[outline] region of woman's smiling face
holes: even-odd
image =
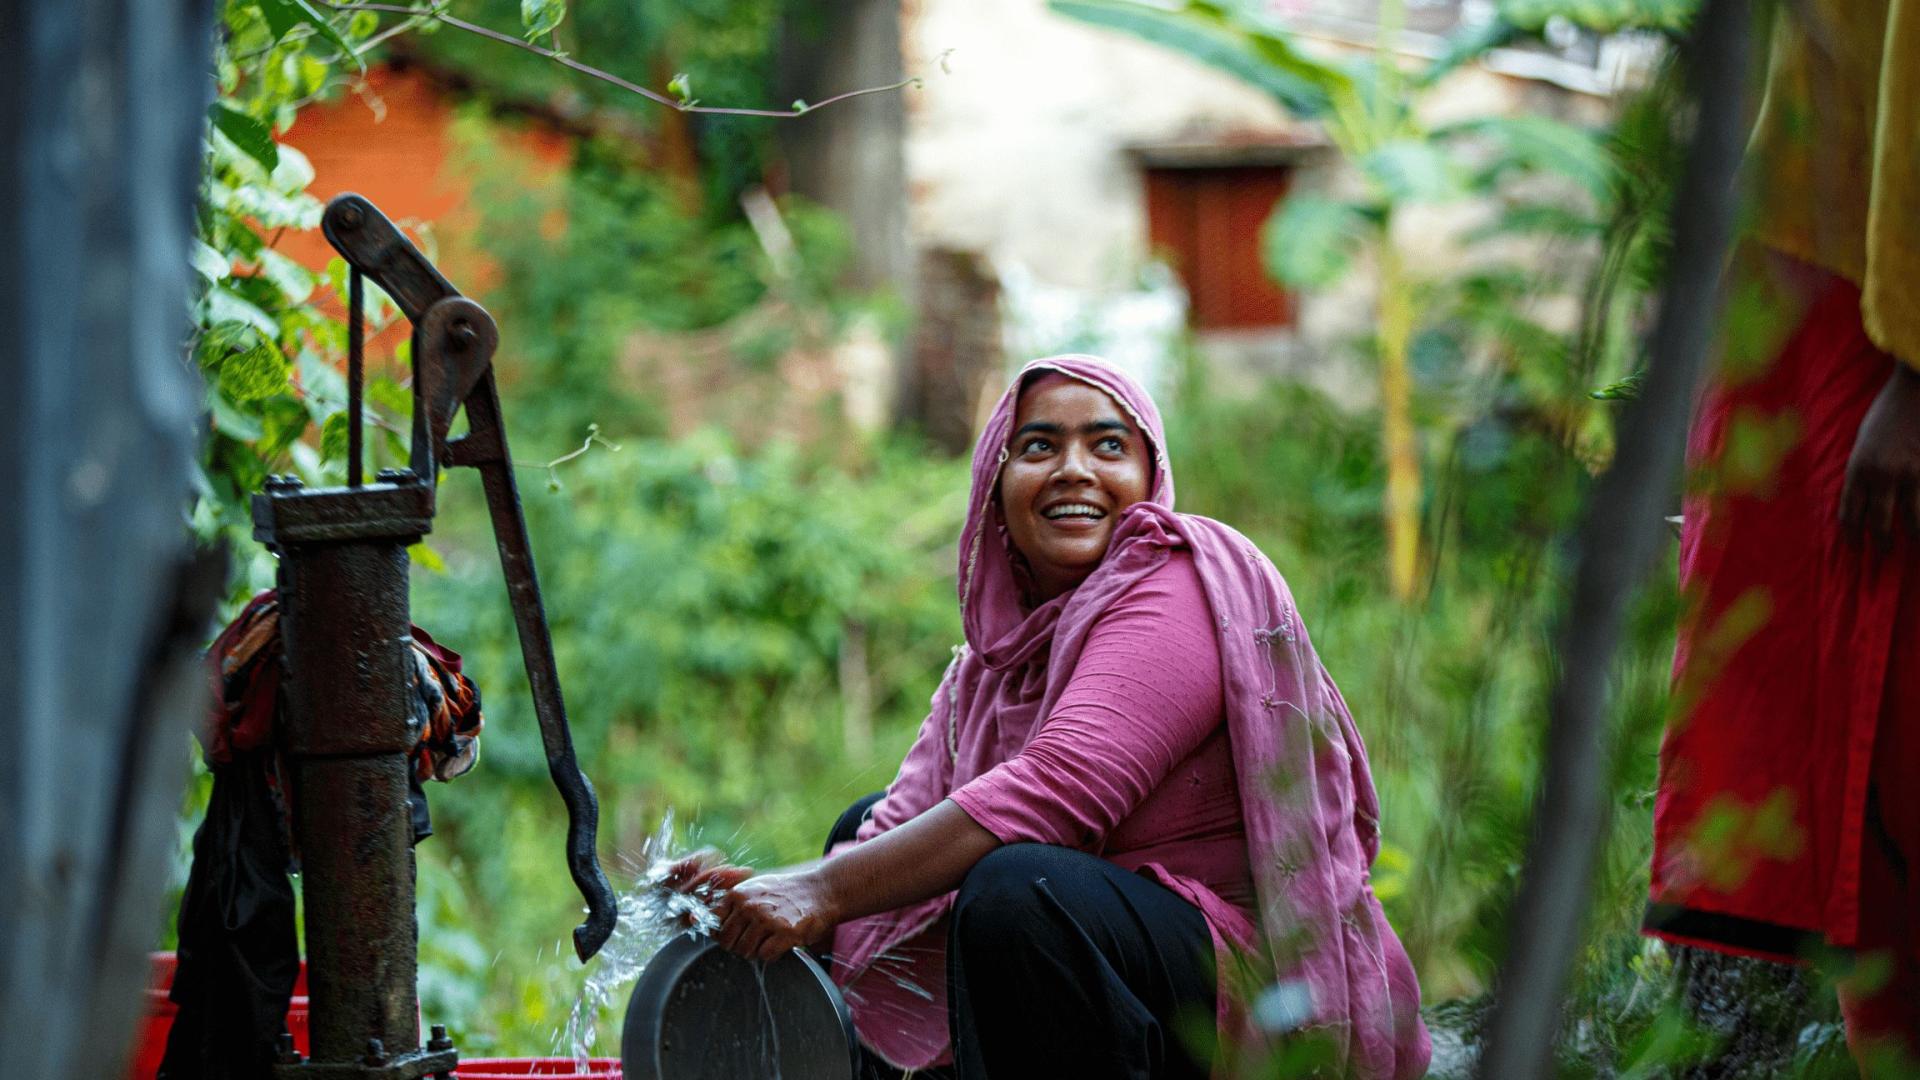
[[[1151,472],[1150,452],[1145,438],[1106,392],[1062,374],[1049,372],[1031,382],[1021,394],[1000,480],[1000,507],[1013,544],[1028,562],[1039,602],[1071,590],[1093,571],[1108,550],[1115,521],[1123,509],[1148,497]]]

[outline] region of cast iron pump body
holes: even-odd
[[[295,478],[273,478],[253,500],[254,536],[278,553],[284,672],[280,739],[292,777],[294,827],[301,854],[310,1014],[310,1059],[286,1051],[276,1073],[283,1080],[403,1080],[452,1074],[457,1054],[439,1024],[425,1047],[419,1041],[413,835],[408,803],[410,752],[418,736],[410,721],[408,548],[431,529],[439,468],[467,465],[481,474],[549,768],[568,810],[567,864],[589,913],[572,938],[583,962],[604,944],[616,923],[617,903],[595,853],[598,807],[594,790],[575,760],[551,643],[502,422],[492,363],[498,328],[483,307],[460,294],[379,210],[359,195],[342,194],[326,207],[322,230],[350,266],[347,486],[308,490]],[[383,470],[371,484],[362,482],[362,276],[379,283],[412,324],[413,422],[410,469]],[[449,439],[453,415],[465,407],[467,434]]]

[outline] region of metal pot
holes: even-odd
[[[778,1077],[782,1080],[851,1080],[858,1065],[858,1049],[849,1013],[841,994],[817,962],[800,949],[764,965],[727,952],[705,937],[683,934],[668,944],[648,963],[631,994],[622,1036],[622,1060],[627,1080],[743,1080]]]

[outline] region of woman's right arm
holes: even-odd
[[[841,922],[927,900],[957,888],[970,869],[1001,842],[952,801],[944,800],[910,821],[802,872],[771,874],[739,882],[713,907],[722,924],[715,933],[716,944],[744,956],[768,961],[790,949],[815,944]]]
[[[920,818],[945,798],[952,785],[954,758],[952,747],[955,700],[964,651],[958,649],[931,698],[929,712],[885,795],[875,804],[857,834],[861,843]],[[717,849],[708,848],[684,858],[669,871],[663,883],[677,891],[710,893],[735,887],[756,873],[752,868],[731,865]],[[825,865],[819,860],[784,869],[780,874],[798,874]]]

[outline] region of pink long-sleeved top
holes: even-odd
[[[1003,843],[1040,842],[1092,852],[1127,870],[1146,874],[1197,907],[1209,927],[1218,969],[1224,975],[1230,950],[1257,948],[1256,901],[1234,762],[1225,722],[1221,660],[1210,608],[1190,552],[1177,548],[1096,618],[1076,667],[1054,708],[1024,745],[1008,747],[1011,754],[946,795]],[[847,994],[863,1039],[899,1066],[948,1061],[944,992],[944,923],[920,932],[877,979],[858,978]],[[916,745],[907,756],[948,754],[943,726],[929,724],[919,737],[942,745]]]
[[[1071,847],[1099,854],[1125,869],[1148,872],[1202,909],[1217,941],[1244,947],[1254,940],[1255,898],[1232,755],[1225,724],[1219,651],[1208,603],[1190,553],[1178,549],[1099,617],[1063,695],[1033,737],[1017,754],[950,793],[951,799],[1003,843],[1030,841]]]

